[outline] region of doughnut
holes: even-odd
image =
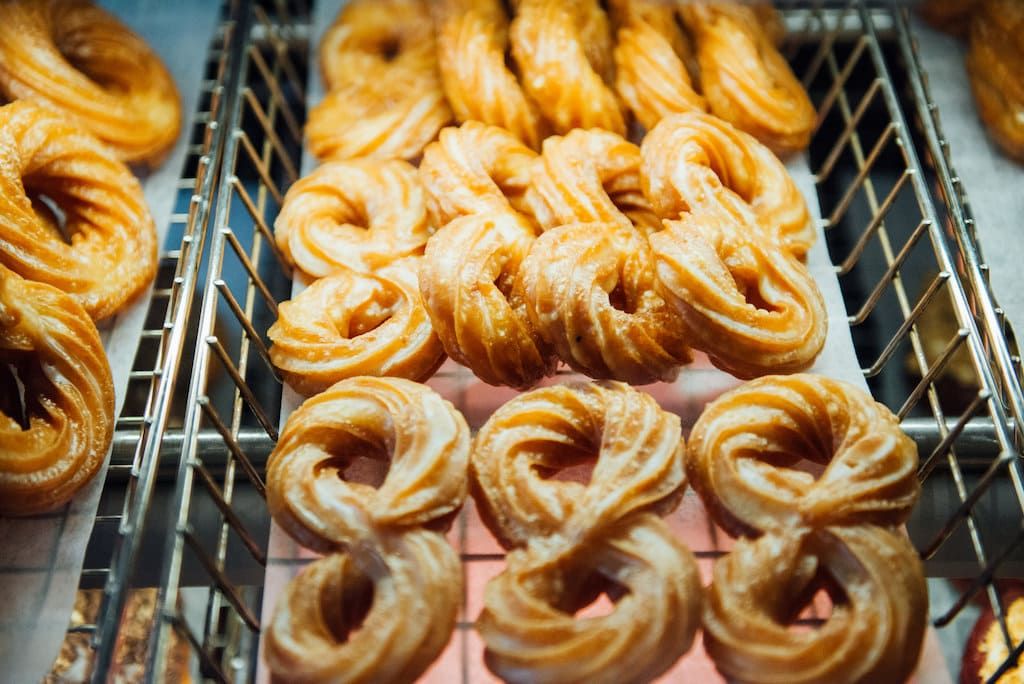
[[[400,262],[370,273],[345,270],[318,280],[292,300],[279,305],[279,318],[266,333],[271,340],[270,357],[290,386],[305,395],[316,394],[343,379],[360,375],[402,377],[418,381],[428,379],[444,361],[444,350],[432,329],[429,317],[420,300],[416,277],[417,264]]]
[[[915,7],[921,17],[934,27],[951,34],[965,37],[971,25],[971,15],[980,4],[980,0],[924,0]]]
[[[616,45],[614,51],[616,70],[616,89],[620,97],[642,126],[649,129],[667,115],[694,110],[707,111],[707,104],[704,98],[696,92],[686,65],[692,59],[692,49],[676,22],[676,8],[659,0],[612,0],[611,7],[613,20],[616,26]]]
[[[528,220],[530,209],[526,201],[526,193],[530,183],[531,168],[538,155],[503,128],[474,121],[468,121],[458,127],[450,127],[442,130],[437,141],[430,144],[424,152],[419,172],[425,190],[428,210],[435,225],[441,227],[461,216],[492,211],[517,211]]]
[[[419,157],[423,149],[453,117],[445,97],[437,67],[435,40],[428,8],[424,2],[413,0],[356,0],[345,7],[325,38],[321,50],[321,62],[325,80],[330,89],[322,101],[309,112],[305,132],[310,151],[321,160],[343,160],[364,157],[413,160]]]
[[[754,9],[734,3],[695,1],[683,5],[680,11],[686,25],[695,39],[702,91],[712,113],[750,134],[781,156],[806,149],[815,126],[816,113],[804,88],[774,44],[770,29],[766,30]]]
[[[367,272],[412,255],[420,254],[431,232],[422,188],[415,168],[402,160],[361,159],[323,164],[289,187],[275,225],[275,236],[278,246],[288,262],[314,279],[345,269]]]
[[[265,634],[264,657],[274,676],[300,682],[357,681],[413,682],[449,643],[461,599],[460,559],[439,530],[448,525],[466,496],[470,435],[464,419],[450,404],[424,385],[398,378],[358,377],[344,380],[305,402],[288,420],[267,465],[267,501],[272,517],[288,534],[312,550],[327,554],[293,579],[278,602]],[[345,480],[344,467],[359,456],[386,460],[390,466],[379,488]]]
[[[659,213],[673,206],[685,208],[678,218],[665,221],[665,229],[648,238],[656,265],[658,291],[684,320],[691,345],[706,352],[714,365],[742,379],[773,373],[800,371],[810,366],[823,348],[827,331],[827,314],[822,296],[806,267],[758,220],[756,209],[731,190],[706,163],[706,155],[718,152],[716,146],[695,144],[691,122],[710,117],[691,113],[665,118],[645,139],[642,146],[644,184]]]
[[[688,346],[689,336],[675,311],[658,292],[654,255],[641,234],[634,230],[609,223],[576,223],[548,230],[533,243],[519,270],[519,283],[529,319],[544,341],[573,369],[592,378],[621,380],[633,384],[675,380],[680,366],[693,360]]]
[[[58,111],[102,141],[123,162],[157,165],[173,147],[181,127],[181,103],[174,81],[160,59],[144,41],[107,12],[88,0],[9,0],[3,3],[0,25],[0,96],[12,100],[28,100]]]
[[[703,618],[705,648],[726,680],[739,682],[823,682],[905,681],[916,667],[927,624],[927,590],[919,556],[897,526],[905,522],[919,495],[917,447],[900,429],[897,417],[859,388],[817,375],[766,376],[726,393],[708,405],[691,432],[686,458],[686,473],[714,521],[733,535],[743,535],[730,553],[715,563]],[[793,632],[789,623],[818,588],[825,588],[834,601],[831,615],[818,629]],[[803,460],[822,467],[817,476],[798,466]]]
[[[544,230],[571,223],[612,223],[628,229],[634,228],[646,234],[659,230],[662,226],[643,191],[640,174],[641,154],[637,146],[614,133],[597,129],[575,130],[563,137],[553,136],[545,140],[540,161],[533,166],[525,201],[531,213]]]
[[[75,299],[47,284],[28,281],[0,264],[0,448],[0,516],[21,516],[45,512],[62,506],[96,475],[108,453],[114,426],[114,388],[110,369],[97,329],[88,314]],[[24,412],[19,400],[18,379],[24,388]]]
[[[538,149],[546,133],[547,125],[536,104],[525,92],[514,73],[505,62],[509,46],[509,22],[500,0],[439,0],[435,5],[439,69],[448,101],[459,123],[474,120],[498,126],[508,131],[530,148]]]
[[[673,117],[650,132],[644,142],[645,192],[654,211],[664,218],[675,218],[704,202],[707,188],[720,186],[736,195],[751,207],[760,225],[767,229],[770,236],[782,242],[795,257],[803,258],[817,238],[806,202],[782,162],[767,148],[750,135],[714,116],[700,113],[691,113]]]
[[[19,101],[0,107],[0,263],[26,278],[50,284],[72,296],[96,321],[120,311],[149,285],[155,275],[157,259],[155,226],[138,181],[126,166],[102,143],[58,114],[29,102]],[[63,231],[55,230],[60,224],[50,211],[41,212],[40,196],[50,199],[64,215]]]
[[[484,382],[524,389],[554,372],[556,359],[531,323],[522,296],[516,289],[521,264],[535,237],[534,229],[515,213],[506,211],[467,215],[450,222],[428,241],[419,276],[420,291],[424,306],[447,354],[471,370]]]
[[[1007,155],[1024,163],[1024,82],[1021,77],[1024,67],[1024,5],[1016,0],[983,0],[971,18],[966,65],[979,115],[992,138]]]
[[[552,683],[650,681],[668,669],[692,644],[701,613],[701,584],[695,560],[659,517],[675,508],[685,487],[679,417],[661,410],[650,396],[616,382],[547,387],[520,395],[497,410],[478,433],[473,446],[470,468],[472,491],[486,525],[509,551],[505,570],[488,583],[476,627],[485,642],[485,664],[504,681]],[[617,600],[610,614],[578,620],[573,614],[603,592]],[[550,477],[565,468],[589,462],[595,464],[588,483]]]
[[[520,0],[510,28],[512,55],[520,72],[522,85],[556,133],[566,133],[574,128],[601,128],[622,135],[626,134],[626,121],[616,95],[612,88],[614,67],[612,35],[607,17],[596,0],[579,0],[569,3],[559,0]]]

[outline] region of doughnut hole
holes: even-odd
[[[24,384],[18,375],[17,368],[14,364],[0,361],[0,414],[9,417],[25,431],[29,429],[29,411],[26,401]]]

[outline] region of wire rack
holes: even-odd
[[[269,529],[262,479],[265,461],[276,439],[284,391],[267,355],[266,330],[276,317],[277,304],[291,294],[291,278],[270,233],[284,193],[299,174],[310,49],[310,14],[303,2],[231,2],[210,55],[211,72],[189,178],[181,180],[189,211],[180,217],[182,248],[166,255],[153,308],[160,324],[145,332],[139,358],[147,361],[137,380],[148,392],[137,416],[120,420],[108,489],[127,473],[124,512],[107,522],[119,529],[110,564],[87,568],[82,578],[105,577],[105,608],[99,623],[75,628],[96,633],[98,682],[106,673],[142,536],[135,525],[147,510],[156,473],[172,469],[171,525],[158,578],[160,614],[147,665],[148,673],[164,673],[170,640],[185,640],[204,679],[246,682],[254,677]],[[829,249],[843,293],[860,366],[876,398],[895,410],[919,446],[925,495],[908,527],[930,575],[966,578],[956,599],[932,616],[937,626],[947,625],[979,596],[991,605],[1010,653],[1005,670],[1024,649],[1008,632],[996,577],[1023,567],[1024,497],[1019,460],[1023,401],[1013,332],[991,296],[969,216],[916,55],[904,10],[850,3],[794,2],[782,3],[791,34],[785,50],[820,112],[809,155]],[[471,373],[449,362],[432,382],[479,427],[502,394],[477,394]],[[469,505],[449,536],[461,551],[467,573],[501,563],[500,549],[473,547],[470,533],[477,522]],[[465,604],[459,626],[461,679],[469,682],[472,606]],[[176,411],[181,425],[168,430],[167,418],[178,375],[187,388]],[[708,563],[721,552],[713,528],[697,556]],[[189,363],[180,363],[187,339],[195,342]],[[200,302],[198,316],[189,313],[195,290]],[[701,382],[696,368],[685,382]]]

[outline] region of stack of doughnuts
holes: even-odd
[[[0,4],[0,103],[0,151],[0,502],[1,515],[24,515],[47,511],[63,505],[97,473],[107,453],[114,426],[114,396],[111,372],[94,322],[116,315],[146,290],[155,275],[157,260],[155,226],[140,185],[126,164],[156,165],[178,139],[181,106],[173,80],[157,56],[139,37],[89,0],[11,0]]]

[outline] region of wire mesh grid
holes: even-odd
[[[915,119],[911,128],[902,102],[913,103],[911,112],[932,114],[900,11],[853,2],[827,7],[822,3],[792,2],[784,11],[792,36],[785,50],[818,106],[819,119],[810,154],[830,252],[841,283],[860,364],[876,398],[897,411],[906,430],[918,440],[927,495],[909,528],[932,573],[949,571],[971,579],[956,602],[934,618],[937,625],[948,623],[979,592],[987,593],[1013,661],[1021,648],[1009,635],[993,577],[1018,560],[1024,502],[1016,450],[1019,389],[1003,362],[1016,362],[978,264],[964,254],[974,246],[967,219],[954,208],[953,235],[933,198],[933,185],[952,188],[949,166],[931,160],[934,132]],[[252,677],[267,549],[267,514],[263,498],[263,465],[276,437],[283,389],[268,358],[265,331],[276,316],[277,303],[290,293],[291,277],[275,247],[270,230],[284,194],[300,168],[310,30],[308,10],[299,3],[283,2],[236,6],[235,31],[224,47],[230,66],[219,118],[226,127],[221,171],[216,183],[194,363],[185,405],[172,533],[160,582],[162,616],[147,671],[162,672],[172,631],[190,644],[203,676],[224,682]],[[430,383],[461,409],[474,429],[511,393],[481,388],[468,371],[449,361]],[[502,551],[479,527],[470,503],[449,535],[463,557],[467,584],[484,580],[501,566]],[[688,392],[715,377],[700,367],[687,370],[668,395],[656,397],[691,424],[700,410]],[[469,621],[478,610],[467,597],[458,626],[457,670],[464,681],[474,680],[468,652],[479,647]],[[706,540],[695,554],[708,564],[729,545],[715,528],[688,532]],[[184,586],[202,587],[203,624],[187,620],[181,593]],[[994,505],[996,488],[1008,484],[1009,505]],[[687,525],[686,503],[669,523]],[[940,197],[961,200],[954,192]]]

